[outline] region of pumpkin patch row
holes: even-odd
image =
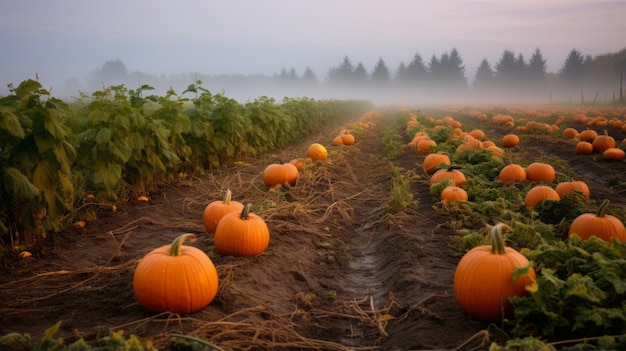
[[[410,115],[404,130],[411,139],[407,146],[408,151],[424,155],[422,167],[429,178],[431,193],[442,181],[448,185],[438,186],[439,200],[443,203],[457,204],[453,208],[480,209],[482,203],[473,203],[477,191],[487,191],[483,188],[472,188],[472,185],[484,182],[484,174],[474,174],[472,168],[478,169],[480,162],[474,159],[484,159],[486,164],[500,165],[496,176],[491,180],[497,189],[511,189],[523,196],[520,204],[527,208],[524,212],[536,217],[539,205],[551,201],[558,202],[563,198],[571,196],[582,196],[589,199],[591,195],[587,184],[579,180],[562,180],[550,163],[537,161],[524,165],[510,161],[524,151],[524,145],[520,143],[520,136],[511,132],[505,133],[498,143],[492,142],[482,130],[475,128],[468,132],[462,131],[463,124],[448,115],[440,119],[422,116],[418,112]],[[479,245],[466,252],[456,268],[454,291],[460,306],[472,317],[487,322],[499,321],[513,317],[513,306],[509,303],[509,298],[525,296],[536,289],[536,275],[526,258],[519,252],[510,248],[504,248],[503,230],[516,231],[516,225],[499,224],[487,226],[492,245]],[[586,213],[574,218],[567,235],[585,238],[597,237],[609,243],[613,240],[626,241],[626,231],[622,222],[604,213],[607,205],[603,203],[597,213]],[[526,129],[515,129],[524,132],[532,128],[553,134],[566,119],[560,117],[556,123],[526,121]],[[493,122],[511,129],[515,126],[513,116],[495,115]],[[613,146],[609,141],[605,145],[596,140],[596,149],[600,152],[605,152]],[[587,218],[602,221],[585,227],[577,224]],[[512,215],[513,222],[523,223],[525,214]],[[487,120],[488,115],[473,113],[475,119],[482,121]],[[523,274],[513,274],[517,270],[525,270]],[[516,208],[514,202],[506,207]],[[484,251],[480,254],[474,253],[480,249]],[[504,198],[505,203],[514,200]],[[513,257],[522,258],[515,262]],[[481,216],[480,212],[473,216]],[[467,174],[462,171],[468,169]]]

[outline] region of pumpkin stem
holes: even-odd
[[[610,202],[610,200],[609,199],[605,199],[601,204],[597,213],[597,217],[604,217],[606,211]]]
[[[169,256],[180,256],[181,254],[181,249],[183,242],[187,240],[194,241],[195,241],[196,237],[194,234],[190,233],[186,233],[181,235],[175,239],[172,243],[170,247],[169,253]]]
[[[231,199],[232,195],[232,193],[230,189],[227,189],[223,202],[223,204],[227,205],[230,204]]]
[[[249,203],[245,205],[241,213],[240,218],[240,219],[245,220],[249,219],[248,218],[249,213],[252,205],[253,204]]]
[[[492,250],[492,254],[505,254],[505,247],[504,240],[502,236],[502,230],[504,229],[511,230],[511,227],[504,223],[500,222],[492,226],[487,224],[491,238]]]

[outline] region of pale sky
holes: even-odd
[[[536,47],[542,51],[549,72],[558,72],[572,48],[586,55],[614,53],[626,48],[626,1],[582,0],[443,0],[439,1],[379,0],[310,0],[235,0],[231,1],[193,0],[164,1],[152,0],[0,0],[0,94],[5,93],[8,82],[16,84],[38,73],[43,86],[59,84],[72,77],[81,80],[93,70],[101,68],[106,61],[121,59],[130,72],[139,71],[155,75],[197,72],[208,74],[274,74],[293,67],[300,76],[309,66],[320,80],[347,55],[355,67],[360,61],[370,73],[380,57],[392,73],[402,61],[407,65],[418,52],[427,63],[433,55],[438,57],[454,48],[458,50],[466,69],[466,76],[471,79],[482,59],[487,59],[493,67],[506,49],[529,60]]]

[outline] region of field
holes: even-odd
[[[454,299],[453,280],[455,269],[466,248],[461,233],[481,233],[490,218],[483,215],[463,216],[469,209],[462,204],[443,204],[433,191],[422,165],[426,155],[408,148],[412,135],[406,123],[413,112],[436,121],[447,115],[462,123],[464,130],[480,129],[498,145],[503,135],[513,132],[520,136],[519,146],[504,149],[504,158],[525,165],[538,161],[553,163],[559,180],[571,179],[582,180],[590,187],[590,208],[609,198],[612,213],[623,220],[626,213],[626,161],[604,161],[599,153],[584,155],[574,152],[577,141],[560,135],[566,127],[587,128],[572,118],[574,106],[550,107],[550,115],[515,116],[524,108],[512,107],[507,110],[524,129],[493,124],[491,119],[478,118],[470,111],[479,110],[492,116],[505,107],[477,107],[434,107],[400,114],[395,108],[371,111],[339,127],[308,136],[261,157],[243,159],[233,165],[203,174],[187,174],[149,194],[149,202],[132,199],[117,205],[116,210],[100,207],[97,219],[54,236],[29,257],[5,256],[0,269],[0,335],[14,332],[31,334],[34,343],[42,339],[45,330],[62,321],[53,337],[69,343],[81,338],[91,341],[121,330],[125,339],[133,335],[143,342],[150,340],[160,349],[193,349],[204,346],[217,350],[487,350],[492,343],[503,344],[511,337],[505,324],[480,322],[467,315]],[[208,306],[194,314],[150,313],[137,302],[133,292],[133,272],[140,259],[152,249],[168,244],[181,233],[195,233],[197,240],[190,244],[205,251],[218,269],[219,283],[218,295]],[[228,188],[236,201],[253,204],[253,212],[264,218],[272,235],[268,249],[257,257],[221,256],[203,227],[202,214],[208,203],[222,198]],[[294,187],[267,188],[261,180],[262,171],[278,157],[286,161],[300,157],[305,164]],[[329,155],[325,162],[305,159],[307,147],[313,143],[325,144]],[[555,123],[557,111],[567,115],[557,131],[531,130],[528,121]],[[345,129],[356,138],[354,145],[332,145],[333,139]],[[606,128],[619,145],[626,136],[623,129],[593,126],[600,134]],[[546,222],[556,233],[560,230],[558,221]],[[529,182],[516,187],[520,191],[528,190]],[[626,115],[623,108],[616,115],[623,121]],[[522,208],[523,216],[537,216]],[[470,201],[482,195],[470,192]]]

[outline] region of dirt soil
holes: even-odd
[[[424,156],[407,152],[392,162],[385,158],[380,140],[383,122],[377,125],[365,130],[353,146],[330,146],[339,128],[297,142],[282,151],[202,175],[189,175],[151,194],[149,203],[130,199],[115,210],[99,206],[99,219],[51,237],[29,258],[5,257],[0,265],[0,336],[11,332],[28,333],[38,341],[46,328],[63,321],[56,335],[70,342],[82,337],[89,341],[118,330],[152,341],[164,350],[173,336],[201,338],[221,350],[477,350],[487,350],[490,343],[507,339],[499,326],[483,324],[468,317],[455,302],[452,286],[454,270],[462,254],[452,245],[454,233],[447,224],[449,219],[432,209],[436,201],[429,193],[428,178],[420,166]],[[205,251],[216,265],[220,279],[218,295],[206,308],[192,314],[151,313],[137,303],[132,286],[134,269],[139,260],[153,248],[168,244],[182,233],[195,233],[197,240],[193,245]],[[222,199],[227,188],[232,191],[234,200],[254,204],[253,211],[263,217],[272,231],[268,251],[257,257],[225,257],[216,250],[200,219],[208,202]],[[532,149],[529,158],[546,153],[563,158],[590,187],[593,199],[609,198],[617,210],[626,208],[624,192],[610,187],[615,178],[626,183],[626,162],[611,163],[574,154],[571,144],[523,135],[522,144]],[[286,160],[304,156],[312,141],[328,145],[329,162],[308,162],[295,187],[271,191],[261,183],[261,171],[278,156]],[[388,210],[391,201],[390,188],[394,167],[415,171],[411,189],[416,207],[394,212]],[[486,131],[494,137],[499,131]],[[614,136],[621,141],[624,135]]]

